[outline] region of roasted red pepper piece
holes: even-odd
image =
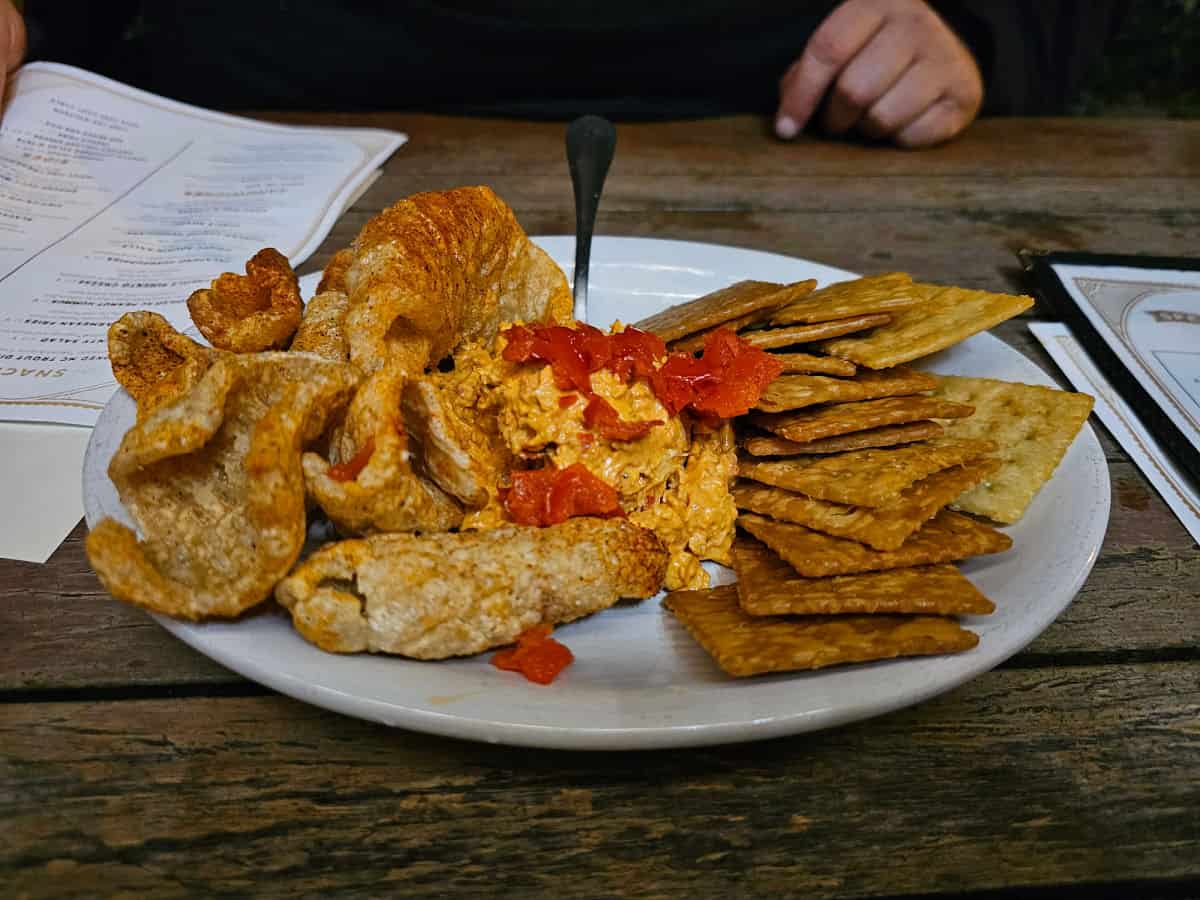
[[[515,647],[497,652],[492,659],[492,664],[503,670],[520,672],[529,680],[539,684],[549,684],[575,659],[568,648],[551,637],[552,625],[542,624],[529,629],[519,636]]]

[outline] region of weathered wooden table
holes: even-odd
[[[140,612],[107,598],[87,566],[78,528],[44,567],[0,561],[0,896],[70,896],[495,894],[629,896],[924,896],[1008,890],[1014,895],[1165,897],[1200,895],[1200,551],[1123,453],[1098,426],[1112,474],[1112,516],[1101,556],[1076,601],[1037,641],[1002,667],[920,707],[826,732],[728,748],[610,755],[503,749],[396,731],[308,707],[242,680],[179,643]],[[600,217],[600,233],[706,240],[781,252],[864,272],[903,268],[927,279],[995,289],[1024,288],[1013,253],[1027,247],[1195,256],[1200,236],[1200,121],[984,120],[950,147],[917,153],[822,142],[777,143],[756,118],[711,121],[623,126]],[[530,233],[570,233],[574,221],[560,125],[358,114],[289,120],[381,125],[411,134],[380,180],[342,220],[308,270],[318,266],[378,209],[411,192],[485,182],[506,198]],[[1004,338],[1054,372],[1019,320],[998,329]]]

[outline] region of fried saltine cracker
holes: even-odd
[[[739,515],[738,524],[772,549],[803,576],[813,578],[950,562],[975,556],[1003,552],[1011,547],[1011,538],[985,524],[943,509],[937,516],[909,538],[901,547],[893,551],[877,551],[855,541],[830,536],[796,524],[780,522],[753,514]]]
[[[848,402],[915,394],[933,389],[937,383],[935,376],[902,367],[884,372],[859,372],[853,379],[833,378],[817,375],[796,375],[780,376],[770,383],[759,399],[757,408],[766,412],[783,412],[823,403]]]
[[[872,369],[885,369],[926,356],[955,344],[974,334],[988,329],[1030,308],[1034,302],[1030,296],[1001,294],[946,286],[924,303],[894,313],[891,323],[874,329],[870,334],[827,341],[822,347],[828,354],[844,358]]]
[[[757,281],[741,281],[688,302],[676,305],[635,323],[636,328],[656,334],[665,341],[675,341],[688,335],[714,327],[762,310],[778,308],[810,292],[817,282],[811,279],[787,285]]]
[[[955,566],[948,564],[914,567],[817,579],[801,577],[784,561],[759,541],[740,535],[733,545],[734,567],[738,577],[737,588],[740,607],[749,615],[895,614],[982,615],[992,613],[996,607]]]
[[[742,446],[749,454],[756,456],[822,455],[898,445],[937,438],[944,434],[944,427],[938,423],[930,421],[877,428],[810,442],[800,443],[781,438],[752,435],[743,439]]]
[[[1019,520],[1035,494],[1051,476],[1092,410],[1094,401],[1091,396],[1040,386],[976,378],[947,376],[940,378],[936,395],[959,402],[970,402],[977,408],[972,418],[948,425],[948,433],[965,439],[985,435],[1000,445],[997,454],[1004,464],[985,482],[958,498],[954,507],[1007,524]]]
[[[884,314],[870,314],[820,323],[804,325],[795,325],[766,329],[745,331],[738,336],[759,349],[774,349],[838,337],[886,325],[891,321],[891,316]]]
[[[786,439],[802,443],[879,427],[932,419],[962,418],[972,414],[973,406],[921,395],[910,395],[855,402],[839,403],[782,414],[758,414],[751,417],[752,424]]]
[[[857,367],[847,361],[832,357],[795,352],[796,353],[772,353],[771,356],[784,365],[781,374],[824,374],[845,377],[851,377],[855,375]]]
[[[732,492],[737,508],[765,515],[778,520],[799,524],[834,536],[848,538],[868,545],[877,550],[896,550],[925,522],[966,490],[980,483],[1001,465],[998,459],[982,458],[949,468],[923,478],[901,493],[897,501],[884,507],[873,509],[836,504],[777,488],[746,481],[737,484]]]
[[[912,283],[911,277],[904,273],[890,273],[836,283],[820,289],[775,311],[768,320],[774,325],[822,322],[865,314],[889,312],[909,308],[930,298],[929,286]]]
[[[772,672],[816,669],[839,664],[909,656],[961,652],[978,644],[978,636],[958,625],[953,619],[934,616],[820,616],[796,618],[748,616],[739,606],[734,584],[703,591],[680,591],[669,594],[663,602],[726,673],[739,677]]]
[[[669,349],[673,351],[694,352],[701,350],[708,337],[715,331],[721,328],[727,328],[736,332],[744,328],[762,321],[770,312],[769,308],[767,311],[758,310],[695,333],[669,343]]]
[[[918,481],[938,471],[967,462],[994,450],[996,445],[987,440],[942,438],[898,448],[864,450],[813,459],[786,459],[770,461],[739,460],[739,474],[744,477],[820,499],[852,506],[877,508],[896,502],[902,492]]]

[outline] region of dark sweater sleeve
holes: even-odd
[[[1061,114],[1066,111],[1090,69],[1100,57],[1127,3],[1116,0],[1024,0],[1017,2],[994,2],[990,0],[964,0],[933,4],[962,37],[978,60],[985,82],[984,114],[1031,115]]]

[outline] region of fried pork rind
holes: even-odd
[[[754,320],[759,313],[775,309],[809,293],[817,283],[811,279],[787,285],[749,280],[739,282],[687,302],[678,304],[635,323],[635,328],[654,333],[669,343],[699,332],[703,332],[736,320],[740,325]]]
[[[401,414],[401,399],[408,376],[400,369],[390,366],[371,375],[354,395],[342,425],[334,433],[330,451],[334,463],[313,452],[305,453],[302,462],[305,484],[309,493],[342,534],[358,535],[376,532],[445,531],[460,525],[463,513],[459,504],[442,490],[413,471]],[[333,463],[349,464],[359,453],[370,454],[364,466],[352,478],[338,479]]]
[[[749,436],[744,439],[742,445],[746,452],[754,456],[823,455],[875,448],[888,447],[937,438],[944,434],[944,427],[936,422],[928,421],[870,429],[840,436],[800,443],[773,436]]]
[[[318,295],[328,292],[347,294],[346,275],[354,259],[354,253],[352,248],[343,248],[335,253],[326,265],[324,269],[316,291]]]
[[[331,290],[318,293],[306,304],[303,315],[290,347],[292,351],[313,353],[327,360],[341,362],[349,362],[349,347],[344,328],[344,319],[349,306],[349,299],[346,294]]]
[[[127,313],[111,325],[108,331],[108,353],[114,377],[137,403],[137,418],[140,422],[156,409],[186,393],[198,382],[219,354],[199,344],[177,331],[159,314],[146,311]]]
[[[267,353],[220,357],[188,393],[163,406],[128,431],[109,466],[109,474],[142,536],[111,519],[104,519],[86,538],[88,558],[107,589],[117,598],[164,614],[190,619],[236,616],[270,596],[271,589],[296,561],[305,538],[305,500],[300,465],[302,446],[320,435],[329,416],[348,400],[358,376],[348,367],[303,354]]]
[[[865,450],[813,459],[787,459],[771,461],[741,460],[738,473],[743,477],[832,502],[854,506],[877,508],[897,502],[903,491],[928,475],[975,459],[994,450],[996,445],[987,440],[944,438],[898,448]]]
[[[864,335],[827,341],[821,346],[825,352],[873,369],[885,369],[926,356],[951,346],[974,334],[988,329],[1030,308],[1034,302],[1030,296],[1011,295],[944,286],[925,302],[893,314],[893,321]]]
[[[911,534],[964,491],[981,482],[999,467],[999,460],[985,458],[940,471],[918,481],[902,492],[894,503],[875,509],[836,504],[753,482],[742,482],[734,488],[734,500],[738,508],[803,525],[825,533],[858,541],[879,550],[897,550]]]
[[[365,651],[397,654],[422,659],[436,659],[471,654],[513,642],[525,630],[541,623],[565,623],[608,607],[621,598],[647,598],[659,591],[668,556],[657,538],[648,531],[619,519],[578,518],[547,528],[509,526],[486,531],[420,536],[389,534],[331,544],[314,553],[277,586],[276,598],[288,610],[299,633],[325,651],[348,653]]]
[[[480,409],[482,398],[477,395],[462,397],[455,390],[456,377],[449,375],[435,374],[414,379],[405,385],[402,397],[402,411],[418,471],[469,508],[482,509],[493,498],[500,476],[511,468],[511,459],[500,437],[493,416]]]
[[[891,320],[891,316],[884,314],[868,314],[848,318],[811,324],[791,325],[743,332],[739,336],[748,343],[761,349],[775,349],[852,334],[888,324]]]
[[[740,515],[737,524],[768,546],[802,576],[816,578],[951,562],[979,555],[998,553],[1008,550],[1013,545],[1010,537],[980,522],[944,509],[895,551],[878,551],[852,540],[834,537],[795,524],[780,522],[753,514]]]
[[[978,637],[949,618],[934,616],[855,615],[789,617],[757,617],[748,615],[739,605],[737,585],[727,585],[704,591],[681,591],[670,594],[663,602],[726,673],[738,677],[774,672],[816,669],[839,664],[911,656],[961,652],[976,646]]]
[[[1042,386],[955,376],[940,377],[937,396],[976,405],[976,414],[970,419],[947,427],[950,435],[964,438],[989,437],[1000,445],[997,454],[1003,462],[1002,468],[984,483],[971,489],[954,503],[955,507],[1006,524],[1018,521],[1034,496],[1051,476],[1092,410],[1094,398],[1086,394],[1063,391]]]
[[[751,417],[752,424],[789,440],[802,443],[889,425],[903,424],[921,420],[964,417],[972,414],[973,408],[967,404],[956,403],[937,398],[917,395],[825,405],[817,408],[775,415],[759,414]]]
[[[509,208],[486,186],[412,195],[369,219],[353,244],[355,257],[345,276],[351,304],[346,320],[352,362],[367,374],[391,364],[413,375],[441,359],[462,343],[492,339],[503,322],[568,322],[574,305],[565,276],[551,258],[529,240]]]
[[[936,377],[926,373],[900,367],[885,372],[861,371],[853,378],[833,378],[816,375],[795,375],[781,376],[769,384],[759,399],[757,408],[766,412],[783,412],[823,403],[839,403],[915,394],[933,389],[937,383]]]
[[[204,336],[217,348],[238,353],[246,353],[285,348],[301,321],[302,305],[297,277],[286,258],[274,248],[264,248],[246,263],[246,274],[224,273],[212,282],[210,288],[194,291],[187,303],[192,319]]]
[[[902,273],[890,273],[836,283],[816,291],[774,312],[769,319],[773,325],[821,322],[874,313],[888,313],[917,305],[929,298],[929,286],[914,284],[909,275]]]
[[[780,615],[890,614],[983,615],[992,613],[996,607],[953,565],[920,566],[829,578],[804,578],[767,547],[756,540],[742,536],[735,542],[733,550],[739,602],[743,611],[753,616]]]

